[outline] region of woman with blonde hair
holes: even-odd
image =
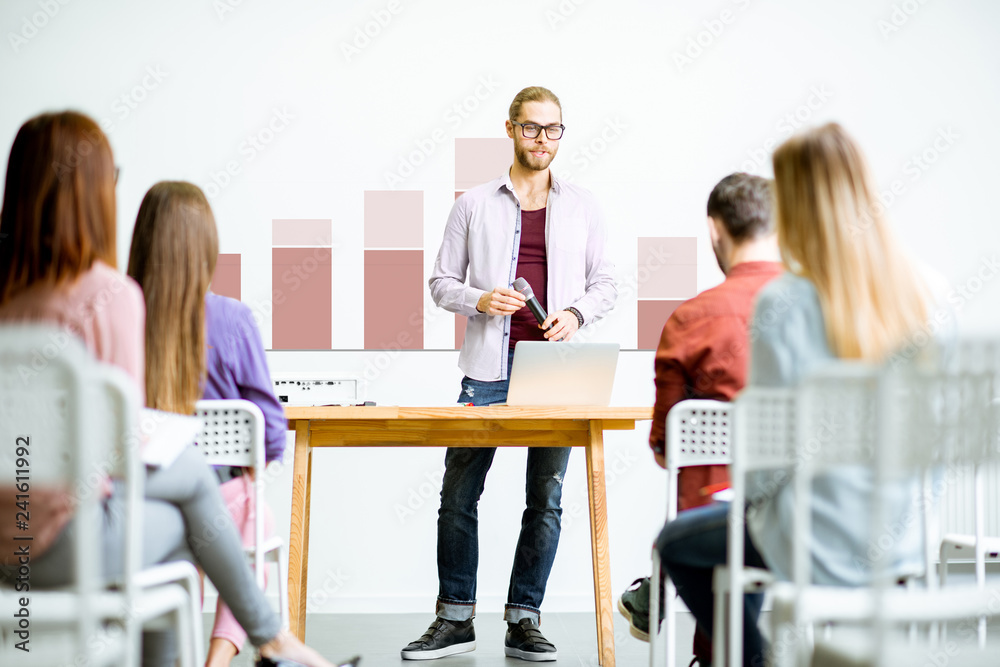
[[[134,379],[140,396],[145,386],[143,357],[144,317],[142,296],[135,282],[115,270],[115,169],[110,143],[95,121],[81,114],[71,111],[38,115],[25,123],[16,135],[9,158],[0,223],[0,322],[50,322],[80,339],[97,360],[120,367]],[[212,521],[226,512],[211,470],[198,452],[188,446],[169,467],[147,467],[143,513],[143,563],[147,565],[182,558],[193,560],[208,574],[264,656],[324,667],[332,665],[281,627],[279,618],[271,611],[262,592],[256,586],[234,526]],[[42,528],[32,543],[31,585],[41,587],[65,586],[72,577],[74,511],[64,494],[32,490],[32,523]],[[120,549],[112,548],[124,538],[123,486],[112,481],[105,490],[101,544],[105,546],[104,573],[109,580],[123,572]],[[143,664],[172,664],[173,647],[144,633]],[[0,547],[7,543],[7,532],[0,532]]]
[[[133,234],[128,272],[143,288],[146,307],[146,395],[150,407],[192,415],[197,399],[242,398],[256,403],[265,417],[266,462],[282,458],[287,424],[282,407],[274,394],[261,339],[250,309],[238,301],[209,292],[218,254],[217,230],[213,214],[202,190],[187,182],[159,182],[148,191],[141,204]],[[215,469],[223,484],[219,488],[226,506],[243,538],[244,547],[252,545],[255,512],[264,512],[265,534],[274,533],[274,518],[268,507],[254,508],[250,470],[225,466]],[[237,655],[247,636],[225,602],[219,598],[206,666],[225,667]]]
[[[794,386],[820,365],[839,359],[883,363],[926,323],[930,299],[923,281],[898,246],[887,223],[864,156],[855,141],[838,124],[828,124],[791,137],[773,153],[776,226],[780,250],[787,272],[764,287],[757,299],[751,336],[752,344],[748,383],[752,386]],[[871,582],[871,566],[862,568],[870,536],[867,522],[875,492],[872,471],[853,467],[825,473],[821,483],[813,485],[811,550],[813,581],[825,585],[858,586]],[[710,636],[713,622],[712,568],[726,562],[728,505],[722,504],[688,511],[664,527],[657,541],[664,568],[701,628]],[[790,577],[793,539],[806,539],[793,533],[791,488],[774,484],[774,476],[766,472],[748,476],[748,499],[753,508],[747,513],[746,565],[768,568],[784,580]],[[757,624],[762,595],[745,595],[743,665],[763,665],[765,649]],[[921,571],[921,540],[918,530],[901,537],[886,571],[891,574]],[[910,481],[879,489],[888,512],[902,516],[910,505],[915,489]]]

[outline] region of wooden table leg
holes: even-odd
[[[592,548],[599,664],[606,667],[615,667],[614,625],[610,576],[609,541],[607,527],[607,517],[603,438],[603,423],[598,420],[590,421],[589,442],[586,447],[588,480],[588,493]]]
[[[288,588],[290,631],[304,641],[305,635],[307,604],[307,576],[312,465],[310,442],[310,421],[300,420],[295,423],[296,438],[293,465],[293,477],[289,550],[289,575]]]

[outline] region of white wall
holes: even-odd
[[[578,0],[478,3],[439,0],[362,2],[193,0],[172,2],[6,0],[0,7],[0,147],[6,152],[21,122],[46,109],[76,108],[104,121],[119,163],[119,260],[124,265],[135,214],[145,189],[160,179],[191,179],[211,192],[224,252],[243,254],[243,300],[264,313],[270,288],[270,219],[333,217],[338,254],[334,260],[335,312],[357,317],[363,307],[361,252],[364,190],[388,189],[386,175],[439,127],[447,138],[398,188],[425,191],[425,263],[430,267],[453,196],[455,137],[499,137],[509,100],[520,87],[541,82],[561,95],[568,130],[554,167],[599,195],[614,231],[609,242],[623,284],[635,279],[636,236],[699,236],[699,289],[721,280],[704,235],[704,200],[715,181],[736,168],[769,174],[768,153],[799,124],[838,120],[860,139],[884,192],[900,237],[916,256],[939,269],[957,288],[952,298],[968,331],[995,331],[999,292],[994,275],[1000,236],[992,200],[1000,138],[997,128],[1000,7],[988,0],[810,3],[788,0],[677,2]],[[444,450],[318,451],[309,574],[312,610],[428,610],[436,592],[434,548],[437,482]],[[643,572],[664,501],[661,478],[650,460],[645,428],[607,436],[613,588],[618,591]],[[498,456],[481,505],[483,524],[479,595],[485,611],[501,607],[522,504],[524,451],[508,450]],[[592,607],[589,539],[585,512],[584,461],[577,453],[566,481],[566,525],[545,609],[584,610]],[[369,397],[384,405],[453,402],[459,377],[453,351],[398,353],[369,388]],[[380,352],[346,351],[363,346],[363,330],[356,326],[335,332],[334,352],[270,352],[273,371],[358,372]],[[623,352],[613,401],[617,404],[651,404],[651,352]],[[635,347],[636,305],[633,293],[623,298],[599,337]],[[247,136],[266,127],[277,111],[292,118],[252,159],[240,149]],[[438,316],[426,325],[426,347],[449,347],[452,318]],[[285,532],[291,471],[284,470],[270,495]],[[213,177],[233,160],[242,171],[215,193]],[[481,100],[459,122],[448,111],[479,90]],[[593,160],[582,153],[608,128],[613,139]],[[375,35],[355,54],[346,49],[367,27]],[[413,500],[413,514],[400,517],[397,510]]]

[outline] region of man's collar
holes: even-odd
[[[551,169],[549,169],[550,181],[550,189],[556,193],[560,193],[562,188],[562,179],[558,178]],[[505,172],[502,180],[498,187],[498,188],[503,187],[512,192],[516,192],[510,177],[510,167]]]

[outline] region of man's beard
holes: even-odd
[[[723,254],[718,244],[712,243],[713,252],[716,258],[719,267],[724,274],[728,276],[728,269],[725,264],[723,260]]]
[[[546,158],[536,158],[527,150],[522,149],[520,146],[515,146],[515,155],[520,165],[526,169],[536,171],[543,171],[548,168],[555,155],[555,151],[548,150]]]

